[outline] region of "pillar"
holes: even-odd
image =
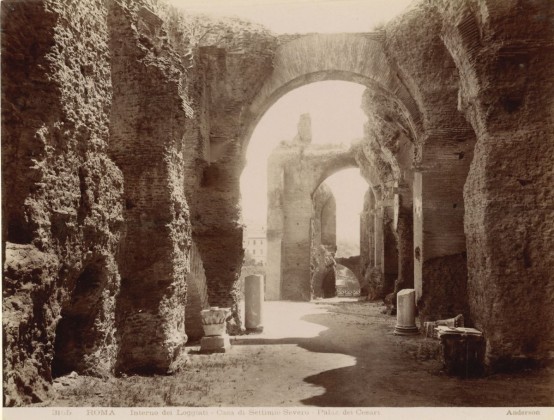
[[[260,333],[263,329],[263,313],[264,291],[264,279],[262,275],[253,275],[245,277],[245,326],[247,330],[259,331]]]
[[[380,268],[382,272],[384,269],[384,261],[385,257],[384,248],[384,209],[380,206],[375,208],[373,217],[374,217],[374,258],[374,266]]]
[[[410,335],[419,334],[419,331],[415,324],[415,289],[403,289],[397,295],[397,322],[394,333],[397,335]]]
[[[416,302],[422,297],[422,275],[423,265],[422,261],[423,245],[423,225],[422,202],[422,179],[421,172],[414,172],[413,191],[413,223],[414,268],[414,289],[416,294],[415,296]]]
[[[267,232],[267,255],[266,278],[266,300],[281,300],[281,270],[284,211],[283,210],[283,202],[284,174],[281,162],[276,156],[270,156],[268,163],[268,173],[267,177],[268,187]]]

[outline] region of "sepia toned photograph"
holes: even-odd
[[[554,6],[553,0],[1,0],[2,381],[5,419],[96,418],[341,418],[446,418],[453,416],[491,419],[512,416],[550,419],[554,412]]]

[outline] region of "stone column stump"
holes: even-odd
[[[257,332],[263,332],[263,313],[264,291],[264,277],[261,275],[253,275],[245,277],[245,326],[248,331]]]
[[[202,353],[225,352],[229,350],[231,346],[229,337],[226,332],[226,321],[231,314],[230,308],[211,307],[210,309],[202,310],[201,313],[203,327],[205,335],[201,340],[201,346],[200,350]]]
[[[397,323],[395,327],[394,334],[399,335],[415,335],[420,333],[415,323],[415,289],[404,289],[397,293]]]

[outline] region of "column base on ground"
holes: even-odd
[[[224,353],[230,350],[231,346],[230,339],[228,335],[224,335],[220,336],[206,336],[201,339],[201,343],[200,353],[212,353],[216,352],[220,353]]]
[[[262,333],[264,328],[263,325],[262,327],[250,328],[246,328],[247,333]]]
[[[394,334],[397,335],[401,335],[405,336],[412,335],[416,335],[420,334],[420,333],[419,329],[415,326],[401,326],[397,325],[394,330]]]

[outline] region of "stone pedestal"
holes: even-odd
[[[227,351],[231,348],[230,340],[229,336],[226,334],[221,336],[206,336],[201,339],[201,347],[200,351],[204,353],[209,353],[218,352],[223,353]]]
[[[454,328],[441,330],[438,326],[442,352],[442,358],[445,371],[448,374],[464,378],[482,376],[484,372],[485,341],[482,335],[479,331],[469,328]]]
[[[204,353],[213,352],[225,352],[230,349],[231,346],[229,337],[226,333],[226,319],[230,316],[231,312],[230,308],[225,308],[211,307],[210,309],[202,310],[201,313],[202,320],[205,336],[201,340],[201,346],[200,351]]]
[[[263,332],[263,313],[264,291],[264,277],[261,275],[253,275],[245,277],[245,326],[247,330],[257,332]]]
[[[419,334],[419,331],[415,323],[415,289],[404,289],[397,293],[397,323],[394,332],[397,335],[412,335]]]

